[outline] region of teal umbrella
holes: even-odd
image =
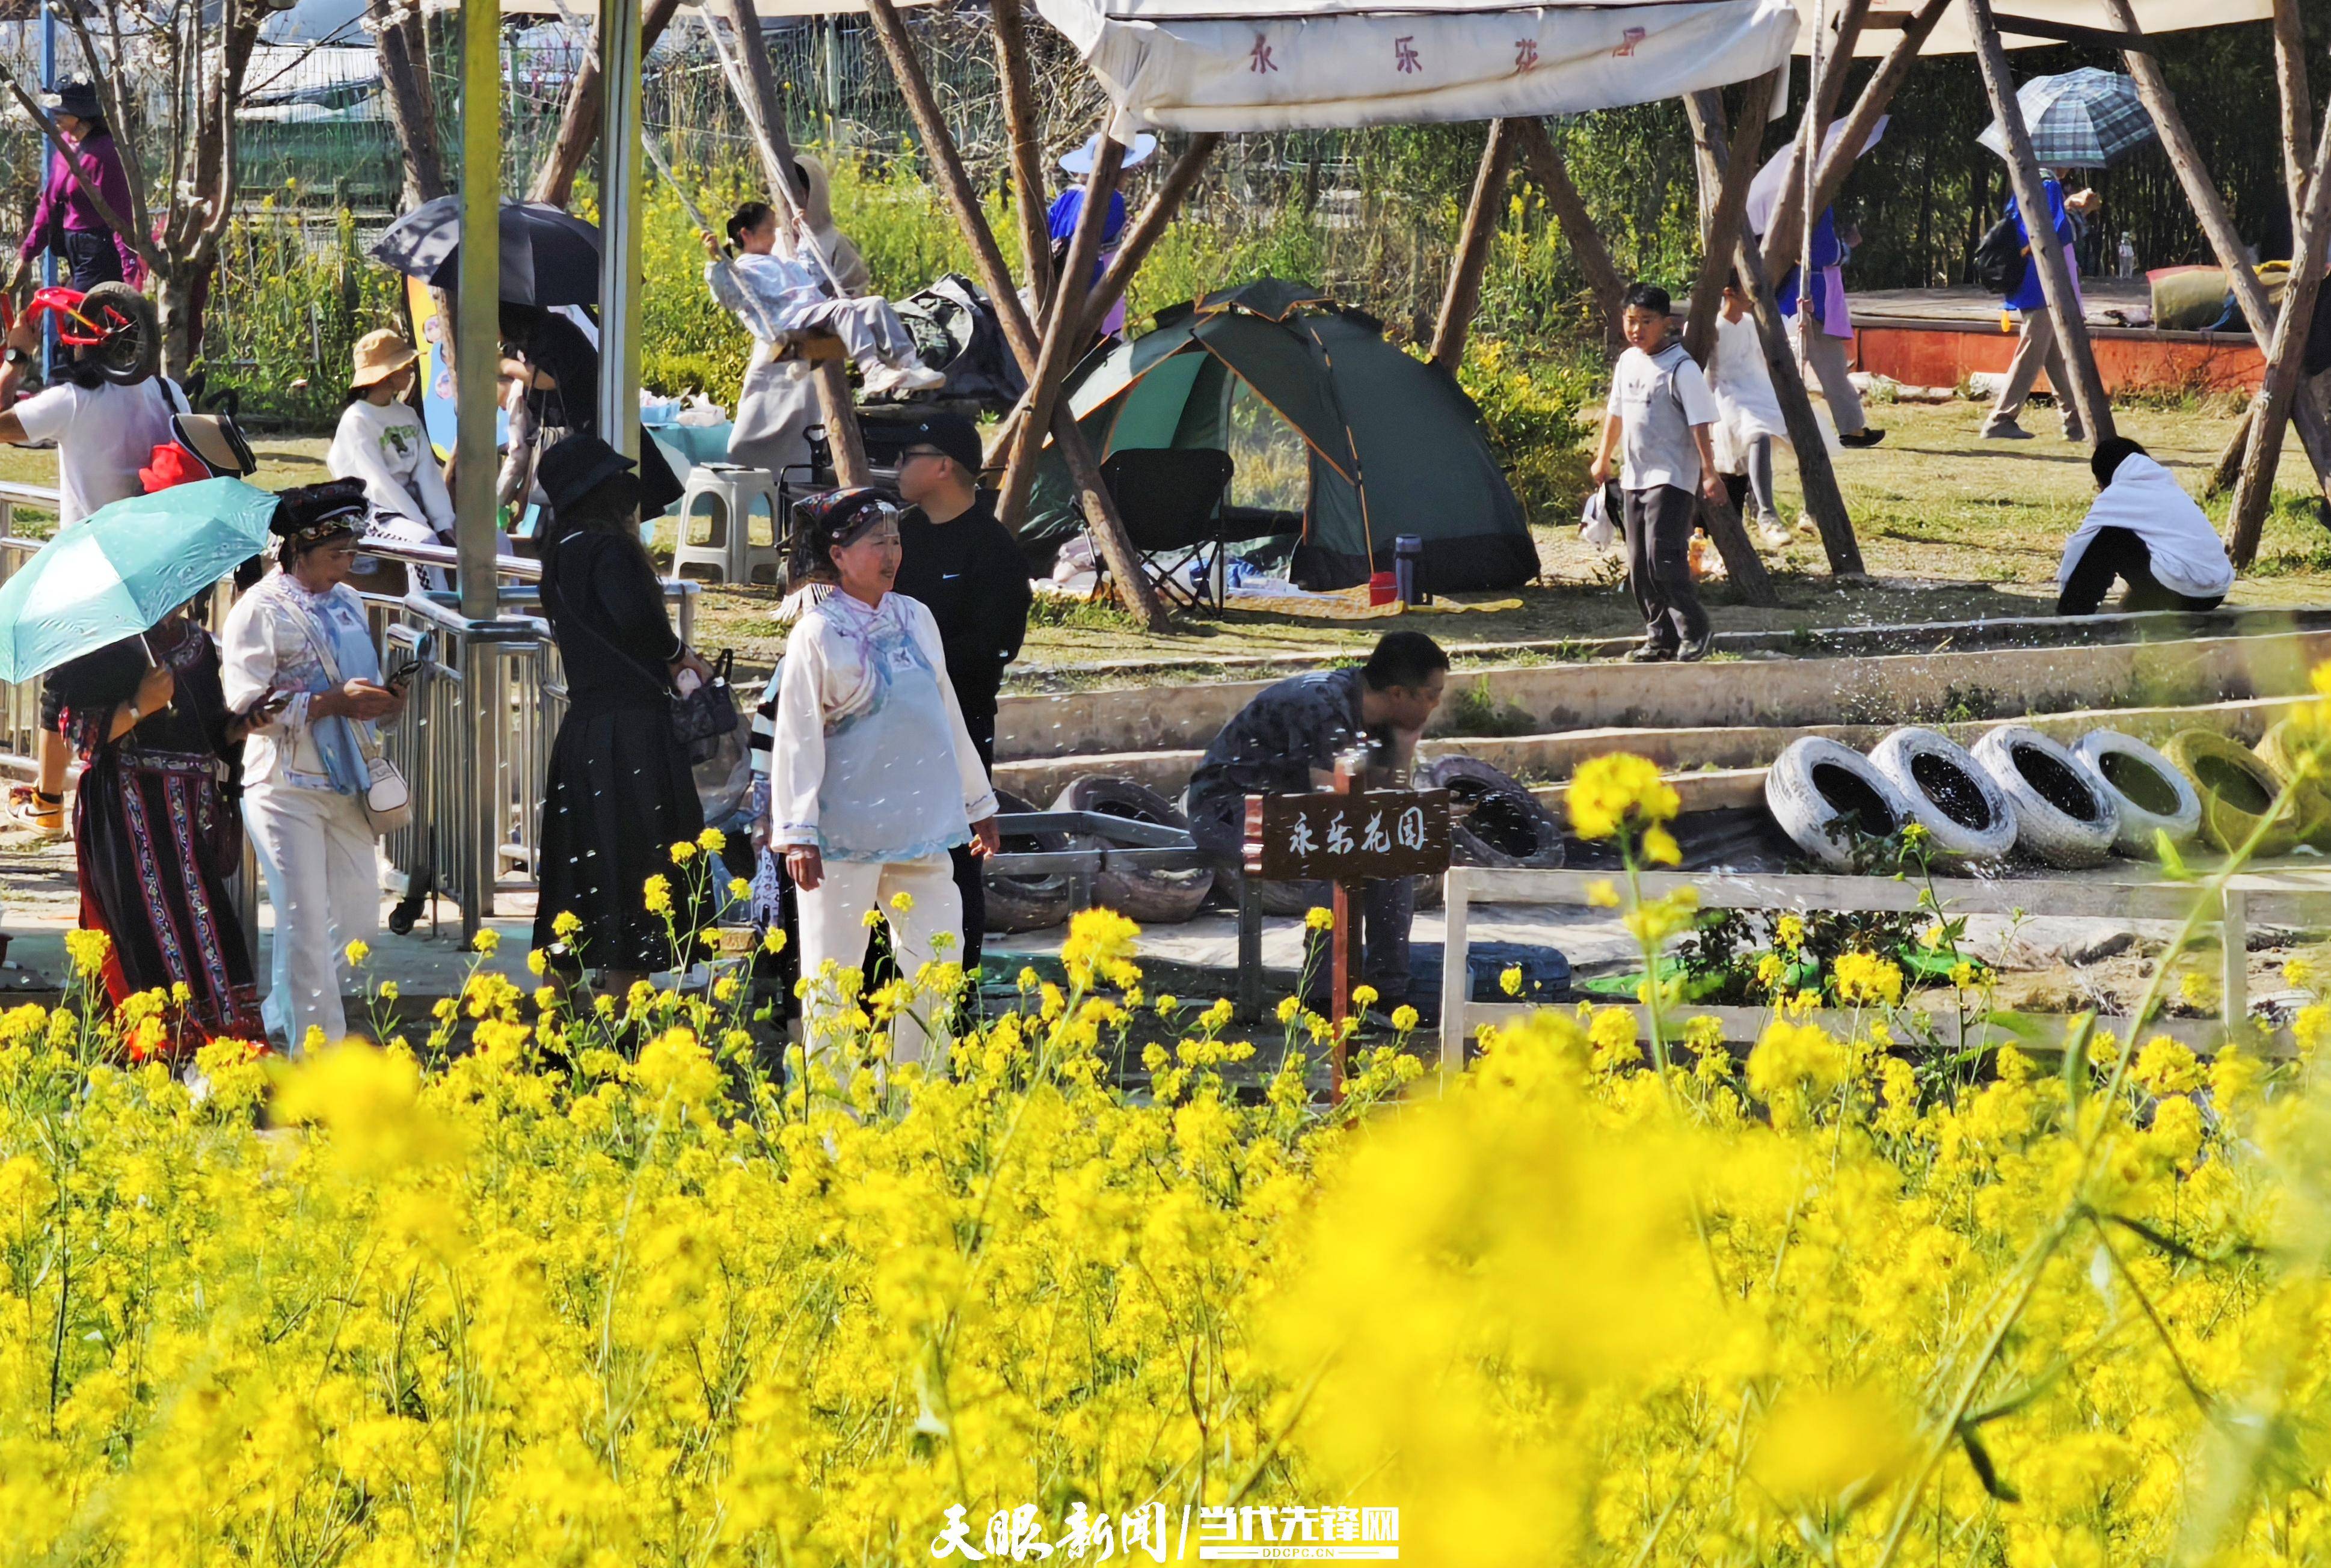
[[[145,632],[266,546],[278,498],[236,479],[220,477],[114,502],[64,527],[0,587],[0,680],[22,681],[124,638]]]

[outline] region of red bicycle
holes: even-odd
[[[85,293],[62,285],[35,289],[22,311],[28,318],[54,317],[60,343],[81,352],[78,357],[94,366],[108,382],[126,385],[140,384],[158,372],[161,346],[157,318],[151,300],[123,282],[104,282]],[[0,294],[0,332],[13,327],[15,314],[11,299]]]

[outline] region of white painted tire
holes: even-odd
[[[1917,818],[1902,792],[1863,755],[1832,740],[1803,736],[1787,746],[1765,773],[1765,790],[1767,805],[1776,823],[1806,855],[1827,869],[1853,870],[1852,850],[1857,833],[1882,839]]]
[[[2101,779],[2070,750],[2029,726],[2009,725],[1987,731],[1972,749],[1972,755],[1986,768],[2012,804],[2018,822],[2017,846],[2025,853],[2052,867],[2075,868],[2101,864],[2111,852],[2120,821],[2115,799]]]
[[[1990,863],[2008,855],[2017,841],[2018,822],[2014,807],[1987,769],[1965,749],[1935,729],[1905,727],[1886,736],[1870,754],[1870,761],[1902,792],[1942,863]]]
[[[2186,775],[2156,749],[2126,734],[2106,729],[2092,732],[2077,742],[2073,753],[2086,763],[2113,797],[2120,817],[2114,850],[2126,858],[2149,860],[2157,859],[2156,833],[2165,833],[2173,844],[2181,846],[2199,835],[2203,807],[2197,792]]]

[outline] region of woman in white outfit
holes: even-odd
[[[756,339],[755,363],[770,359],[784,335],[822,329],[835,334],[861,371],[868,395],[901,395],[944,387],[946,376],[923,366],[910,334],[886,299],[832,297],[827,281],[812,261],[790,259],[778,252],[779,218],[767,203],[747,202],[730,217],[726,227],[737,253],[731,260],[714,235],[701,235],[709,258],[705,280],[717,299],[734,313]],[[745,424],[747,409],[740,403],[739,425]]]
[[[960,906],[948,851],[968,842],[976,856],[997,851],[996,800],[946,675],[945,651],[935,620],[922,603],[890,591],[901,557],[894,508],[876,491],[858,488],[818,497],[797,508],[799,551],[794,575],[832,584],[823,596],[810,589],[788,639],[780,676],[771,779],[771,834],[798,894],[801,973],[813,988],[804,1001],[805,1032],[839,1005],[838,990],[823,966],[857,969],[866,948],[866,912],[878,908],[888,920],[900,974],[911,980],[926,962],[960,960]],[[901,1016],[894,1025],[894,1060],[918,1060],[932,1040],[943,1052],[945,999],[926,997],[917,1017]],[[904,910],[891,902],[901,892],[910,897]]]
[[[417,352],[393,329],[384,328],[366,334],[355,345],[348,397],[325,459],[333,479],[362,480],[373,513],[365,537],[394,542],[452,547],[455,510],[421,415],[405,398],[417,375]],[[452,575],[441,566],[418,566],[412,575],[425,590],[450,591]],[[502,554],[511,553],[505,536],[498,541]]]
[[[267,1024],[297,1055],[318,1039],[334,1043],[346,1035],[340,964],[346,945],[376,932],[380,898],[375,834],[364,809],[378,742],[375,724],[401,711],[403,696],[383,685],[361,598],[345,583],[357,553],[366,502],[361,481],[338,480],[285,491],[272,525],[281,567],[237,601],[224,631],[223,689],[229,710],[253,716],[244,760],[243,813],[260,860],[275,919],[271,991],[262,1011]],[[281,700],[271,719],[262,704]]]
[[[1777,513],[1774,488],[1774,441],[1789,439],[1786,425],[1773,386],[1761,336],[1751,316],[1748,296],[1735,283],[1726,284],[1708,379],[1719,415],[1711,432],[1718,470],[1727,477],[1746,475],[1746,492],[1755,498],[1756,527],[1765,546],[1776,548],[1789,544],[1793,536]]]

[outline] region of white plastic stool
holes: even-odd
[[[720,574],[718,580],[730,584],[750,584],[757,568],[768,565],[775,577],[782,570],[782,553],[776,542],[783,533],[781,492],[778,477],[770,471],[726,464],[699,464],[690,468],[678,513],[673,565],[675,577],[691,564]],[[712,500],[709,533],[704,543],[690,543],[690,531],[699,500]],[[765,507],[770,522],[770,543],[758,545],[751,539],[751,514],[756,500]]]

